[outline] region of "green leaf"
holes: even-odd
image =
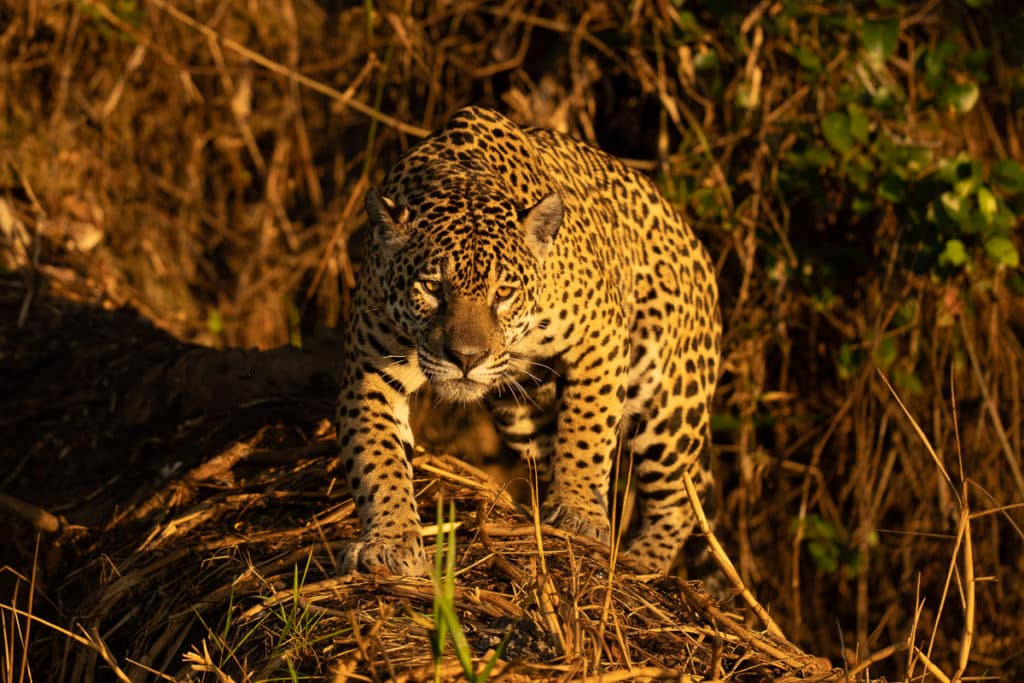
[[[803,536],[807,552],[818,567],[826,572],[834,572],[839,568],[842,550],[840,534],[836,527],[816,514],[808,514],[803,521]],[[794,535],[800,527],[800,519],[793,519],[790,525],[790,530]]]
[[[964,213],[962,198],[955,192],[948,191],[940,194],[940,201],[942,206],[946,211],[957,223],[961,221],[957,219]]]
[[[1020,266],[1020,259],[1018,251],[1012,241],[1005,237],[1000,237],[996,236],[989,239],[985,244],[985,249],[990,258],[999,264],[1014,268]]]
[[[937,178],[953,186],[956,196],[963,198],[973,194],[981,184],[982,177],[980,164],[965,153],[960,153],[955,157],[942,159],[936,172]]]
[[[934,91],[938,91],[942,85],[945,77],[948,62],[957,57],[960,51],[959,45],[949,41],[942,41],[939,45],[925,52],[923,62],[925,73],[925,83],[928,88]]]
[[[874,351],[874,358],[876,365],[886,371],[896,361],[898,354],[898,348],[895,340],[891,337],[886,337],[879,342]]]
[[[817,566],[826,573],[833,573],[838,570],[839,565],[840,555],[839,548],[836,544],[823,541],[808,541],[807,546],[808,552]]]
[[[964,62],[968,67],[977,69],[985,66],[990,60],[993,52],[987,48],[978,48],[968,52],[964,57]]]
[[[902,304],[898,308],[893,317],[892,324],[893,327],[900,327],[910,323],[914,318],[917,312],[917,302],[913,299],[908,299]]]
[[[802,150],[798,152],[794,151],[787,153],[786,157],[788,162],[792,163],[797,169],[806,169],[810,168],[817,169],[822,167],[829,163],[833,157],[832,153],[825,147],[821,145],[815,145]]]
[[[943,250],[938,257],[938,261],[940,265],[959,267],[963,266],[968,260],[968,255],[964,243],[958,239],[951,239],[947,241]]]
[[[978,207],[985,218],[990,221],[994,216],[998,208],[998,203],[996,198],[988,188],[984,187],[979,187],[977,194]]]
[[[969,81],[965,83],[950,85],[943,91],[939,98],[939,103],[944,106],[949,107],[958,113],[967,113],[973,109],[979,97],[979,91],[978,86],[973,82]]]
[[[801,66],[805,69],[813,73],[818,73],[822,71],[823,65],[819,57],[814,53],[800,46],[793,46],[793,55]]]
[[[991,177],[994,182],[1001,187],[1013,193],[1020,193],[1024,192],[1024,169],[1016,162],[1008,159],[999,161],[993,165]]]
[[[863,195],[858,195],[852,200],[851,207],[854,212],[860,215],[864,215],[873,210],[875,205],[873,200],[871,197]]]
[[[695,15],[691,12],[687,10],[681,10],[676,13],[676,17],[678,24],[683,31],[688,33],[700,35],[702,33],[702,29]]]
[[[851,101],[847,106],[847,111],[850,121],[850,131],[853,138],[860,142],[867,142],[869,134],[869,119],[863,108]]]
[[[878,195],[884,200],[894,203],[899,203],[903,201],[905,194],[905,183],[897,176],[893,174],[887,174],[878,188]]]
[[[854,158],[853,163],[849,164],[846,169],[850,182],[854,184],[860,192],[867,192],[872,184],[873,177],[868,163],[863,163],[871,161],[862,155]]]
[[[872,61],[877,64],[882,64],[894,53],[897,46],[899,33],[899,23],[898,19],[878,21],[865,21],[862,26],[861,37],[865,50]]]
[[[991,226],[995,231],[999,231],[1005,234],[1011,232],[1017,225],[1019,221],[1018,215],[1008,208],[1005,203],[1001,202],[998,210],[991,221]]]
[[[903,147],[904,163],[906,170],[912,173],[917,173],[932,165],[934,158],[934,154],[931,149],[924,147]]]
[[[896,100],[896,92],[888,85],[881,85],[873,92],[871,100],[872,106],[879,109],[885,109],[895,104]]]
[[[859,363],[857,346],[850,343],[845,343],[840,346],[837,365],[840,379],[845,380],[851,379],[857,374]]]
[[[904,372],[896,369],[893,373],[893,382],[896,387],[903,390],[908,393],[914,395],[924,393],[923,384],[916,374]]]
[[[834,111],[827,115],[822,121],[822,132],[826,140],[832,148],[841,153],[845,153],[852,148],[854,143],[852,135],[849,116],[845,113],[840,111]]]

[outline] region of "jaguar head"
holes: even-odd
[[[404,197],[396,202],[373,189],[367,194],[366,205],[374,248],[382,251],[377,254],[387,298],[383,308],[394,327],[414,345],[416,361],[438,397],[463,403],[476,400],[508,380],[512,357],[510,348],[534,327],[546,259],[563,220],[564,204],[558,193],[551,193],[532,206],[519,208],[496,192],[448,192],[435,196]]]

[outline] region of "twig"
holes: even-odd
[[[34,604],[34,599],[37,587],[37,577],[40,539],[40,534],[37,533],[33,556],[31,577],[29,582],[27,600],[27,612],[32,613]],[[28,672],[28,658],[32,620],[28,619],[26,622],[23,637],[23,641],[24,647],[19,676],[19,681],[24,681]]]
[[[831,665],[827,660],[799,652],[788,652],[769,638],[748,629],[727,615],[698,594],[687,582],[680,580],[678,586],[687,603],[708,616],[716,623],[739,638],[778,663],[798,664],[809,673],[823,673],[831,669]],[[780,640],[786,645],[793,647],[783,636]]]
[[[944,674],[939,667],[934,664],[920,649],[915,646],[913,650],[914,655],[921,660],[927,670],[942,683],[951,683],[949,677]]]
[[[98,653],[112,670],[119,680],[125,683],[133,683],[119,666],[95,628],[88,632],[84,627],[80,627],[85,635],[79,635],[32,613],[0,602],[0,610],[6,610],[15,615],[20,616],[39,623],[50,628],[64,636]]]
[[[492,507],[482,503],[478,506],[477,519],[477,529],[480,541],[490,555],[491,559],[499,570],[512,581],[516,583],[523,583],[526,579],[526,575],[509,562],[495,546],[487,531],[486,524],[486,518]]]
[[[971,512],[969,507],[968,482],[965,474],[961,449],[960,435],[954,379],[954,372],[952,364],[950,368],[951,393],[954,433],[956,440],[960,479],[962,488],[960,516],[960,523],[963,535],[963,588],[965,593],[964,622],[959,653],[958,667],[951,680],[955,683],[959,682],[967,668],[974,637],[975,613],[975,589],[974,556],[971,532]]]
[[[612,500],[610,520],[614,523],[610,532],[610,536],[608,569],[598,629],[598,635],[594,655],[594,663],[597,668],[603,648],[604,638],[608,621],[611,615],[612,595],[616,577],[617,560],[619,556],[622,541],[628,522],[625,511],[618,511],[617,504],[620,497],[618,487],[621,475],[620,471],[622,460],[621,444],[616,453],[614,464]],[[628,464],[625,481],[623,485],[624,491],[630,492],[633,468],[633,457],[627,457]],[[624,653],[628,652],[627,648],[622,648]]]
[[[559,597],[556,590],[552,584],[551,577],[548,571],[541,529],[538,474],[535,465],[530,461],[531,484],[530,488],[532,517],[535,543],[537,547],[537,556],[539,563],[535,587],[533,593],[548,632],[556,639],[561,655],[569,652],[566,634],[558,617],[556,609],[559,603]]]
[[[571,679],[568,683],[616,683],[620,681],[626,681],[642,679],[670,679],[680,681],[696,681],[694,677],[687,676],[678,671],[659,667],[634,667],[627,669],[599,673],[592,676],[587,676]]]
[[[50,533],[54,533],[60,530],[62,523],[61,518],[36,505],[26,502],[4,493],[0,493],[0,509],[5,510],[21,518],[30,523],[38,529]]]
[[[857,675],[866,670],[875,663],[879,662],[907,649],[907,644],[894,644],[875,652],[863,659],[855,666],[848,670],[845,675],[848,681],[854,681]]]
[[[253,445],[264,438],[264,430],[260,430],[256,435],[244,441],[236,442],[219,454],[203,462],[167,486],[152,495],[132,513],[132,518],[138,520],[144,519],[157,509],[163,509],[169,506],[178,506],[187,501],[192,491],[205,481],[220,478],[228,474],[233,467],[254,452]]]
[[[961,680],[969,662],[970,652],[973,644],[976,613],[974,559],[970,525],[970,514],[966,502],[961,511],[961,519],[963,538],[962,549],[964,604],[964,619],[957,668],[951,679],[952,683],[957,683]],[[964,483],[964,500],[966,501],[966,483]]]
[[[935,451],[920,425],[910,412],[884,373],[880,368],[876,368],[877,373],[882,380],[901,409],[910,422],[917,435],[932,459],[940,473],[952,491],[954,496],[959,497],[959,492],[953,482],[944,464]]]
[[[883,373],[879,368],[878,373],[910,422],[920,440],[930,455],[943,477],[950,486],[960,505],[960,516],[956,543],[934,621],[937,626],[941,618],[948,594],[949,586],[956,569],[956,561],[962,546],[964,550],[964,561],[970,565],[965,567],[964,589],[965,593],[965,621],[959,659],[959,668],[953,679],[958,681],[966,667],[973,638],[974,608],[974,587],[973,554],[970,537],[970,514],[967,491],[967,481],[964,475],[962,457],[959,458],[960,466],[961,491],[956,489],[944,465],[916,420],[903,403]],[[915,646],[914,650],[933,674],[947,683],[951,680],[943,674],[920,649]],[[935,628],[930,639],[928,653],[932,651],[938,630]],[[959,435],[957,421],[953,420],[959,449]],[[953,400],[953,409],[955,414],[956,406],[954,393]]]
[[[741,596],[758,617],[772,635],[785,640],[785,636],[780,628],[764,608],[747,588],[713,532],[701,505],[696,487],[689,473],[685,472],[683,479],[692,508],[696,516],[702,532],[706,538],[712,553],[720,567],[735,587],[739,591]]]

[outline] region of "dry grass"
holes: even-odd
[[[76,359],[89,353],[46,326],[61,297],[108,309],[128,304],[179,339],[219,348],[312,342],[340,321],[359,262],[360,197],[396,154],[469,101],[503,108],[519,121],[565,129],[659,174],[667,191],[689,179],[723,209],[730,223],[690,216],[717,258],[724,292],[728,358],[717,408],[728,424],[717,433],[722,541],[743,580],[792,641],[843,666],[853,678],[955,679],[1024,675],[1018,643],[1024,602],[1023,346],[1024,303],[1007,287],[1008,272],[936,283],[901,268],[895,246],[903,233],[895,214],[882,214],[874,256],[886,277],[858,281],[849,298],[827,308],[792,275],[796,239],[816,240],[846,217],[794,215],[773,187],[794,127],[817,125],[846,76],[826,63],[821,88],[808,88],[790,69],[790,44],[764,37],[776,5],[758,2],[742,20],[739,48],[711,31],[698,42],[734,60],[723,67],[726,107],[717,108],[693,77],[695,50],[653,39],[674,34],[674,19],[664,3],[383,3],[105,2],[0,2],[0,250],[5,318],[0,380],[31,395],[28,403],[9,396],[0,425],[18,447],[0,446],[0,500],[11,536],[0,616],[3,680],[27,680],[26,641],[64,676],[87,679],[102,659],[131,672],[220,666],[251,671],[299,660],[329,669],[342,660],[350,677],[390,678],[390,668],[426,673],[429,583],[331,580],[329,548],[356,533],[341,490],[323,477],[324,452],[301,453],[298,462],[228,484],[262,442],[195,447],[204,459],[219,457],[216,477],[189,460],[191,477],[153,473],[104,518],[81,519],[114,484],[57,502],[51,490],[21,490],[38,460],[85,477],[76,461],[103,456],[104,434],[121,428],[118,403]],[[653,676],[664,670],[712,676],[749,668],[750,680],[793,673],[773,639],[728,630],[725,613],[688,593],[687,583],[619,577],[612,591],[600,577],[608,563],[558,535],[545,536],[545,573],[526,519],[500,503],[481,525],[478,506],[494,489],[450,480],[459,468],[447,459],[422,494],[456,496],[464,529],[460,608],[473,615],[524,615],[521,653],[533,665],[515,671],[571,679],[633,666]],[[940,151],[967,149],[976,158],[1021,157],[1019,113],[985,96],[969,117],[908,125],[901,136]],[[923,384],[900,405],[871,360],[892,341]],[[939,39],[929,29],[949,21],[940,2],[907,3],[900,28],[922,45]],[[76,423],[91,439],[49,433],[54,409],[92,411],[93,423]],[[851,339],[867,361],[841,382],[835,370],[838,347]],[[912,62],[894,58],[886,76],[921,98]],[[34,575],[33,529],[19,519],[46,520],[41,576]],[[119,343],[113,333],[101,341],[127,357],[149,342],[145,334]],[[44,628],[25,612],[65,629],[65,654]],[[754,88],[757,107],[743,110],[732,95]],[[289,586],[309,557],[312,565],[298,594]],[[31,379],[40,373],[61,384],[47,394]],[[300,616],[309,627],[300,637],[282,630]],[[332,633],[330,657],[308,639]],[[224,634],[250,638],[228,656]],[[173,438],[148,435],[141,440],[157,451]],[[996,63],[993,79],[1010,78],[1012,65]],[[450,423],[437,419],[426,430],[451,433]],[[891,323],[910,301],[912,312],[899,327]],[[984,44],[985,25],[964,29]],[[828,7],[808,10],[826,20]]]
[[[102,660],[126,680],[154,670],[173,680],[264,680],[294,671],[341,680],[426,680],[440,667],[444,681],[459,678],[451,652],[436,665],[430,651],[432,581],[375,577],[335,578],[332,559],[343,538],[354,535],[358,526],[351,501],[333,485],[330,455],[313,455],[334,436],[325,429],[310,447],[280,451],[271,446],[282,437],[267,428],[251,441],[231,446],[230,452],[261,450],[262,457],[294,464],[273,468],[237,469],[234,485],[186,505],[171,504],[156,511],[146,502],[125,509],[90,553],[95,559],[74,570],[73,583],[95,586],[68,630],[45,621],[33,627],[59,630],[69,648],[55,680],[90,680]],[[551,528],[536,529],[530,515],[475,469],[455,458],[423,454],[416,458],[416,485],[429,543],[431,512],[439,495],[457,504],[459,551],[455,604],[476,655],[481,657],[507,634],[511,635],[495,673],[496,679],[556,678],[562,680],[697,678],[839,680],[827,661],[808,656],[783,638],[744,625],[749,615],[717,605],[698,585],[658,575],[638,575],[619,565],[612,571],[606,548]],[[9,653],[23,653],[33,625],[31,602],[23,608],[20,593],[2,610],[17,640],[10,642]],[[175,480],[199,485],[228,471],[212,472],[204,463],[205,477],[186,472]]]

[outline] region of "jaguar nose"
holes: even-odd
[[[448,360],[462,369],[464,373],[467,373],[479,365],[489,356],[489,352],[485,348],[469,345],[448,345],[443,349]]]

